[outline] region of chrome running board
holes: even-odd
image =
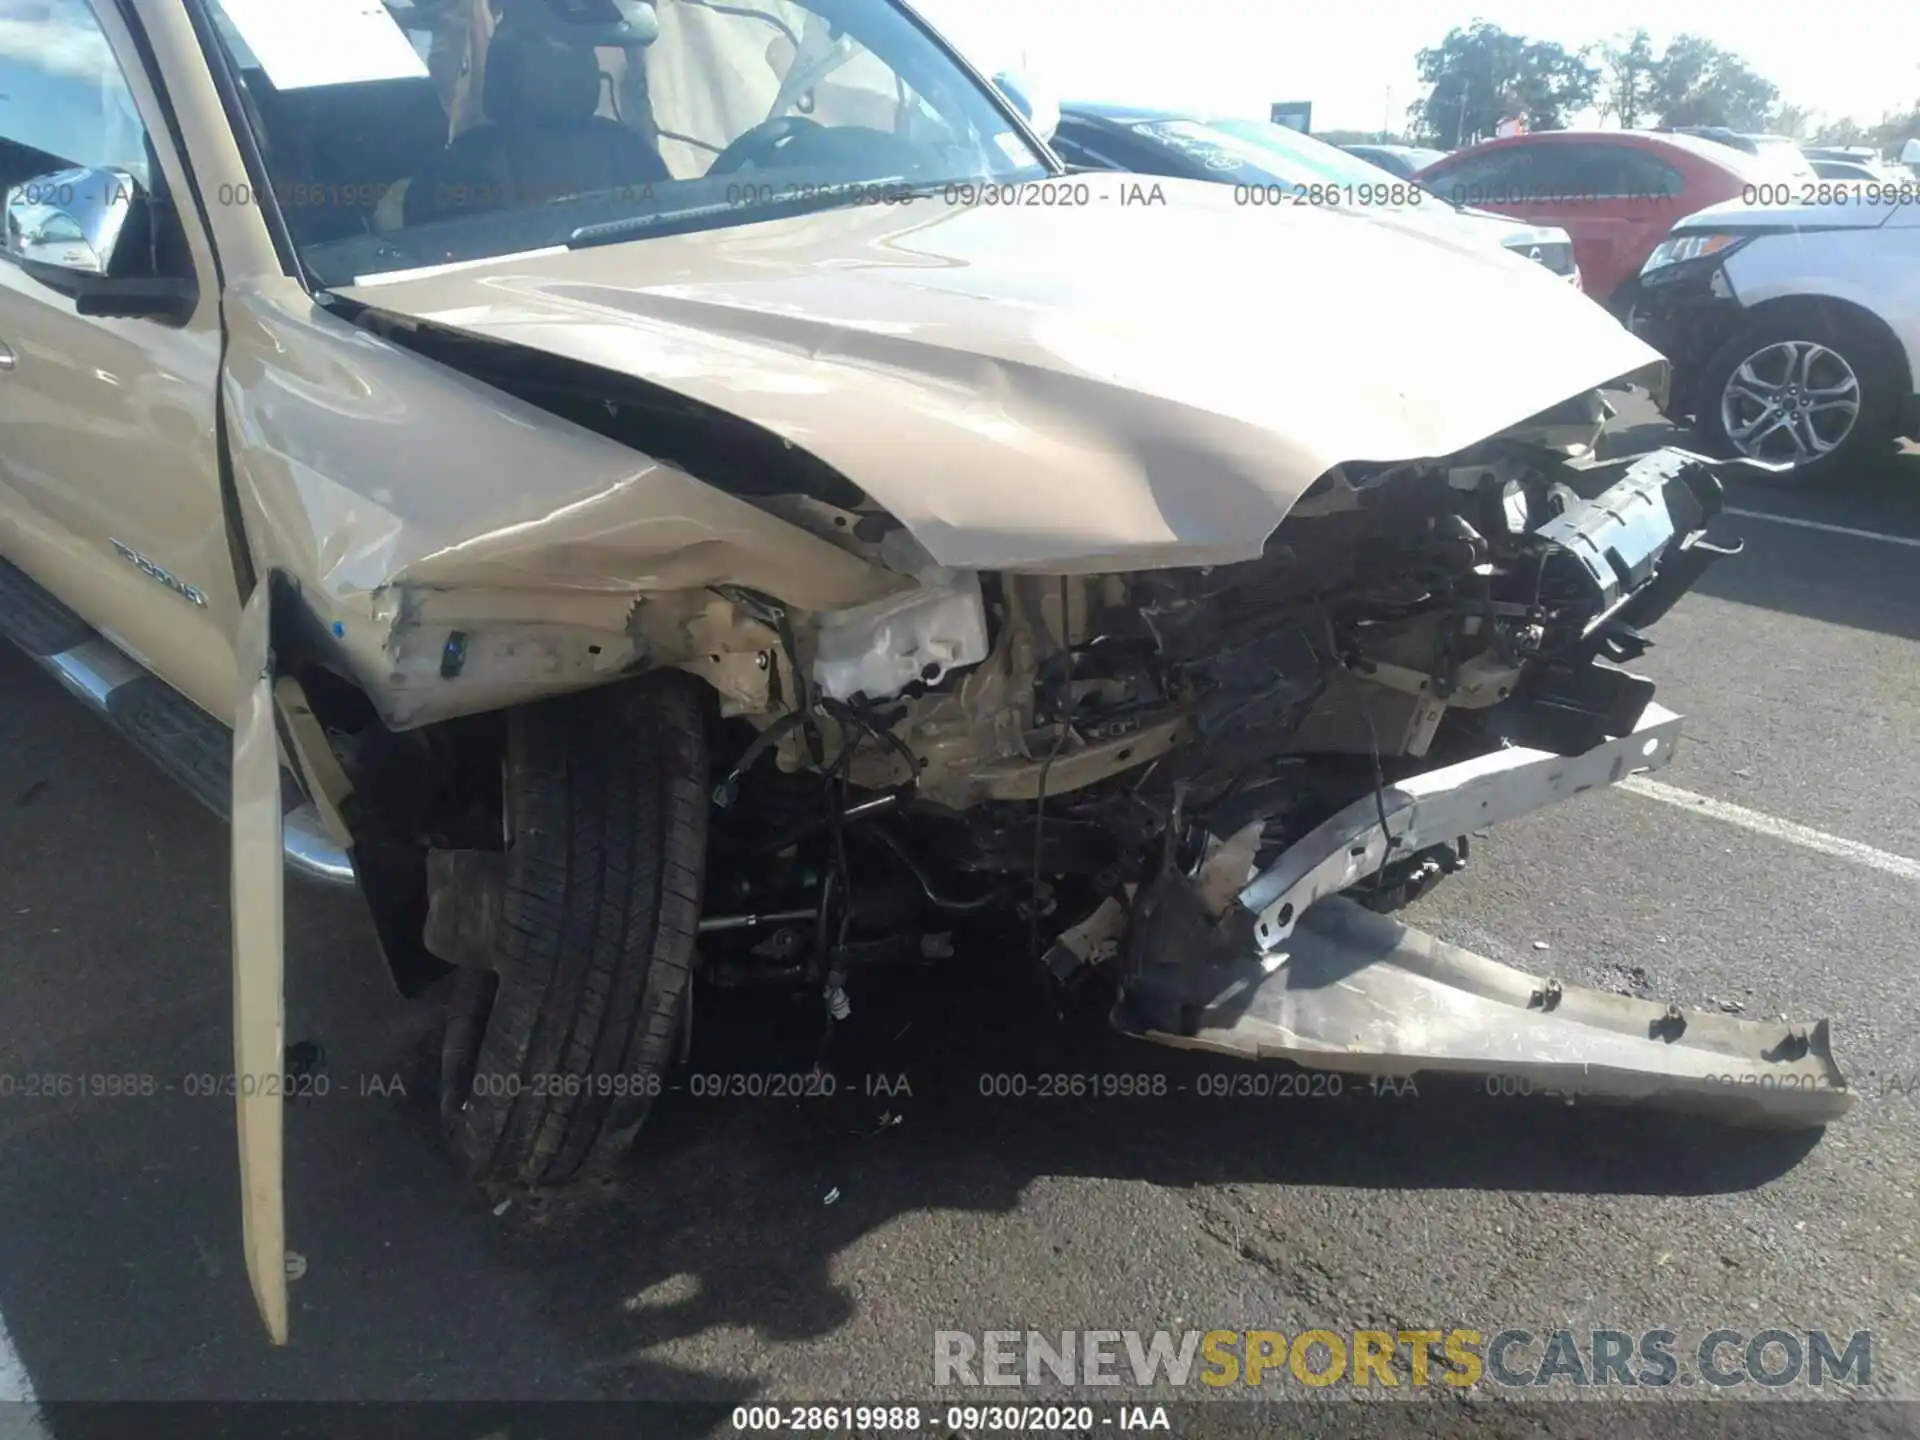
[[[232,733],[107,640],[16,567],[0,559],[0,631],[75,697],[113,724],[119,732],[224,821],[230,815]],[[307,881],[330,886],[353,886],[356,882],[352,861],[345,849],[328,835],[315,807],[305,798],[292,776],[283,772],[283,851],[286,868]]]

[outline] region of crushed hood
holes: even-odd
[[[932,198],[369,279],[340,293],[369,307],[639,377],[754,422],[832,465],[900,520],[940,563],[958,568],[1070,571],[1222,563],[1251,558],[1309,484],[1337,463],[1442,457],[1660,357],[1547,270],[1484,244],[1316,207],[1238,208],[1228,187],[1098,176],[1088,206],[963,206]],[[1164,203],[1122,204],[1158,189]]]

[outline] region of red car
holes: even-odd
[[[1589,294],[1600,301],[1625,301],[1649,253],[1679,219],[1713,204],[1741,197],[1748,187],[1777,177],[1753,157],[1729,146],[1684,135],[1635,131],[1548,131],[1496,139],[1455,152],[1423,169],[1416,178],[1425,188],[1450,201],[1563,228],[1572,236],[1574,256]]]

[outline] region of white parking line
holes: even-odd
[[[1778,515],[1770,513],[1726,506],[1722,512],[1727,515],[1761,520],[1821,532],[1915,548],[1920,548],[1920,538],[1893,535],[1857,528]]]
[[[0,1316],[0,1440],[51,1440],[51,1433],[40,1414],[30,1378],[5,1326],[4,1316]]]
[[[1920,882],[1920,862],[1731,803],[1707,797],[1642,776],[1630,776],[1620,782],[1618,788],[1834,858],[1849,860],[1913,882]]]

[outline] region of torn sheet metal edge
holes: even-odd
[[[1271,951],[1287,941],[1298,919],[1319,898],[1338,892],[1379,871],[1388,861],[1552,805],[1584,791],[1616,783],[1631,774],[1661,768],[1670,760],[1680,734],[1681,716],[1649,702],[1635,730],[1572,757],[1517,745],[1403,779],[1377,797],[1372,792],[1342,809],[1290,847],[1240,891],[1234,904],[1253,919],[1253,938],[1262,951]],[[1384,832],[1379,820],[1382,806],[1388,822]]]
[[[1821,1125],[1848,1113],[1856,1099],[1831,1053],[1830,1023],[1770,1023],[1702,1013],[1541,978],[1448,943],[1334,895],[1306,912],[1284,957],[1244,953],[1224,963],[1177,963],[1157,941],[1178,940],[1179,921],[1162,926],[1149,914],[1145,944],[1162,962],[1131,970],[1112,1021],[1122,1033],[1168,1045],[1350,1074],[1403,1077],[1434,1072],[1512,1078],[1516,1092],[1611,1104],[1644,1104],[1757,1128],[1795,1129]]]
[[[654,663],[674,663],[654,625],[684,635],[674,603],[722,581],[778,597],[798,611],[831,611],[869,602],[905,586],[908,581],[740,498],[330,315],[289,279],[229,287],[222,300],[229,336],[224,388],[240,506],[256,573],[286,572],[333,663],[359,684],[391,729],[403,730],[611,681],[645,650]],[[454,679],[440,675],[442,653],[453,631],[464,632],[465,664]]]
[[[234,1066],[244,1250],[248,1275],[259,1312],[275,1345],[287,1343],[289,1319],[285,1243],[282,1086],[284,1043],[284,881],[280,745],[275,713],[270,636],[269,585],[257,584],[242,613],[236,649],[241,687],[237,696],[232,779],[231,851]]]

